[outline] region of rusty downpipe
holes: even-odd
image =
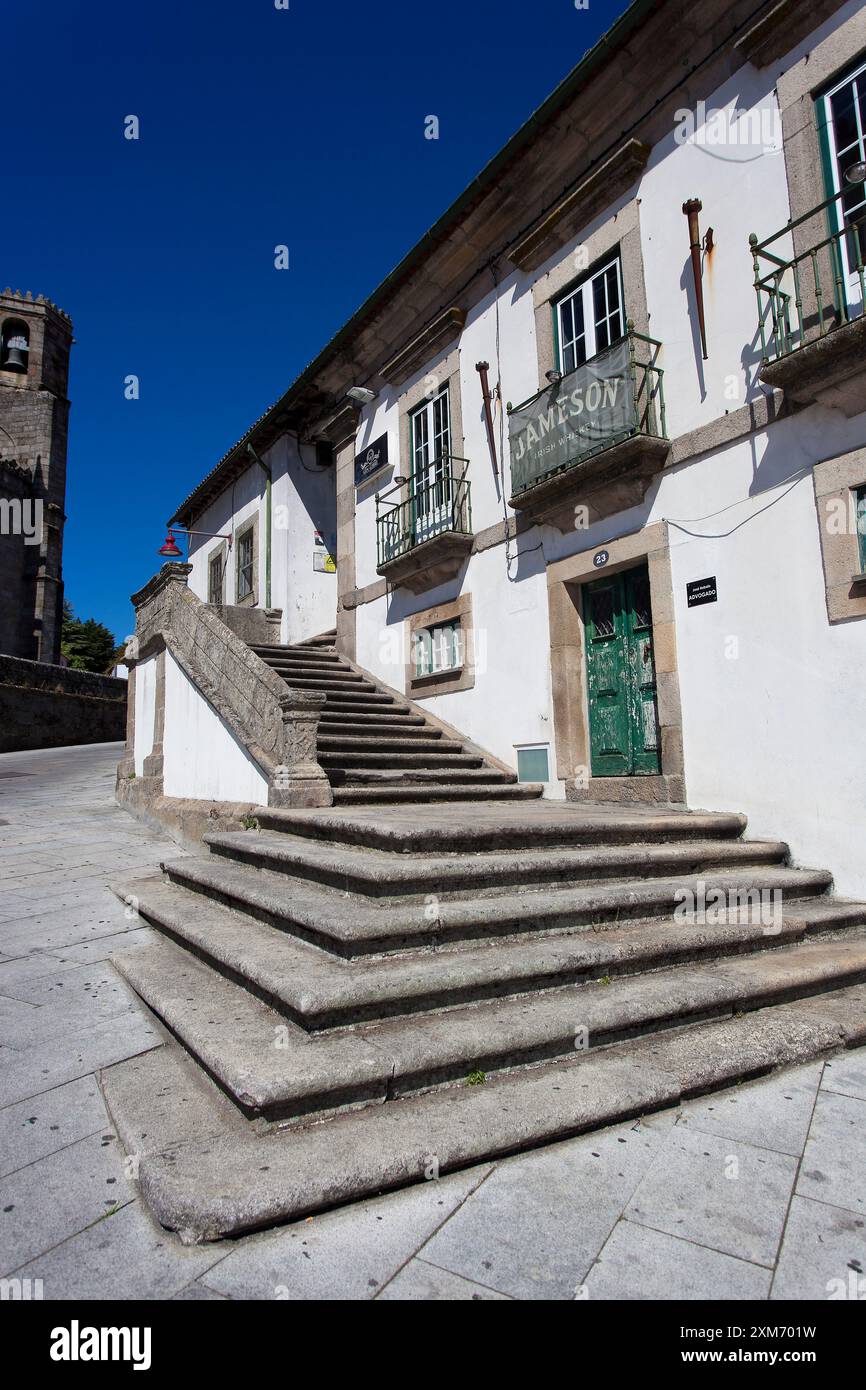
[[[688,219],[691,258],[695,291],[695,295],[703,360],[708,360],[703,292],[701,255],[702,251],[699,222],[699,214],[702,209],[701,199],[693,198],[685,202],[682,207],[683,213]],[[711,245],[711,231],[708,235]]]
[[[488,378],[489,363],[484,361],[476,364],[476,369],[480,377],[484,406],[487,437],[495,475],[499,474],[493,421],[491,395]]]

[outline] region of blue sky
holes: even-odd
[[[82,617],[96,616],[122,638],[133,626],[129,595],[157,570],[166,517],[243,431],[282,391],[627,5],[597,0],[579,11],[572,0],[440,0],[435,6],[384,0],[291,0],[288,12],[270,0],[148,0],[142,4],[46,0],[8,5],[4,17],[4,201],[0,283],[50,297],[71,315],[75,329],[64,568],[67,597]],[[123,122],[130,113],[140,117],[140,140],[123,139]],[[290,247],[290,270],[274,270],[276,244]],[[124,400],[124,377],[140,377],[140,400]],[[424,117],[439,117],[440,140],[424,140]]]

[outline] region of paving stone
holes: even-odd
[[[860,1213],[866,1212],[866,1100],[826,1091],[820,1091],[808,1140],[804,1151],[796,1191],[800,1195]]]
[[[415,1258],[402,1268],[377,1297],[377,1301],[466,1301],[470,1300],[487,1301],[509,1301],[507,1295],[465,1279],[461,1276],[440,1268],[420,1258]]]
[[[771,1267],[776,1256],[797,1165],[796,1158],[744,1143],[676,1126],[657,1153],[651,1169],[636,1190],[626,1210],[628,1219],[741,1258]]]
[[[634,1189],[654,1159],[674,1124],[675,1112],[669,1111],[642,1121],[624,1124],[500,1163],[490,1177],[419,1253],[426,1261],[518,1298],[541,1299],[572,1299]]]
[[[16,1019],[7,1020],[4,1014],[6,1001],[0,1001],[0,1040],[17,1050],[31,1047],[61,1034],[73,1034],[135,1007],[135,997],[109,964],[95,962],[31,983],[26,992],[28,996],[25,1005],[29,1012]]]
[[[195,1282],[172,1296],[172,1301],[227,1301],[225,1296],[211,1289],[204,1282]]]
[[[81,963],[108,961],[120,951],[150,944],[155,940],[156,933],[149,927],[143,925],[137,926],[133,919],[126,932],[97,937],[90,940],[77,943],[62,949],[64,958],[70,962]]]
[[[10,1173],[107,1126],[107,1116],[95,1077],[91,1075],[0,1110],[0,1177]]]
[[[485,1178],[490,1167],[480,1166],[469,1171],[303,1221],[272,1234],[251,1237],[207,1274],[207,1286],[237,1299],[370,1299]]]
[[[773,1300],[866,1300],[866,1215],[796,1195],[791,1204],[771,1293]]]
[[[0,1107],[49,1090],[158,1045],[162,1041],[154,1025],[138,1008],[118,1015],[71,1035],[65,1034],[45,1040],[43,1045],[18,1053],[9,1048],[0,1050]]]
[[[0,1179],[0,1275],[7,1275],[103,1216],[115,1206],[130,1202],[135,1194],[124,1174],[122,1153],[107,1127],[104,1134],[90,1136]],[[55,1296],[46,1287],[46,1297]]]
[[[30,1262],[19,1271],[20,1277],[41,1278],[46,1298],[78,1301],[114,1299],[129,1300],[170,1298],[223,1259],[225,1251],[219,1246],[186,1247],[154,1223],[140,1201],[133,1200]]]
[[[771,1271],[754,1264],[623,1219],[618,1223],[585,1281],[588,1300],[741,1300],[766,1299],[770,1287]]]
[[[858,1052],[842,1054],[826,1061],[820,1090],[839,1093],[866,1100],[866,1051],[862,1050]]]
[[[79,961],[56,954],[37,952],[0,963],[0,994],[12,997],[19,997],[20,987],[44,976],[57,974],[61,971],[77,968]]]
[[[738,1140],[779,1152],[800,1155],[805,1144],[823,1067],[820,1061],[751,1083],[735,1087],[704,1099],[685,1103],[679,1122],[680,1127]]]

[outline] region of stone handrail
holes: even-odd
[[[131,665],[162,650],[168,651],[192,683],[210,703],[267,777],[269,806],[327,806],[332,800],[329,780],[317,760],[317,727],[325,697],[318,693],[292,689],[219,618],[211,606],[204,604],[187,586],[190,565],[169,563],[140,591],[131,597],[136,611],[136,634],[126,652]]]

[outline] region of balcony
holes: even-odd
[[[864,252],[866,248],[866,209],[861,205],[854,217],[845,207],[852,199],[863,200],[861,186],[831,197],[760,243],[755,234],[750,237],[762,359],[760,380],[783,390],[788,399],[803,405],[819,402],[852,416],[866,409],[866,317],[864,311]]]
[[[663,466],[669,450],[666,432],[662,368],[657,364],[662,344],[637,332],[629,320],[626,336],[517,407],[508,406],[512,493],[508,504],[534,522],[551,524],[565,531],[642,501],[652,477]],[[584,505],[588,514],[579,518],[576,508]]]
[[[451,455],[443,455],[431,461],[423,476],[423,482],[414,479],[407,485],[401,483],[376,497],[377,573],[394,585],[419,593],[455,577],[472,547],[471,494],[467,476],[468,460]]]

